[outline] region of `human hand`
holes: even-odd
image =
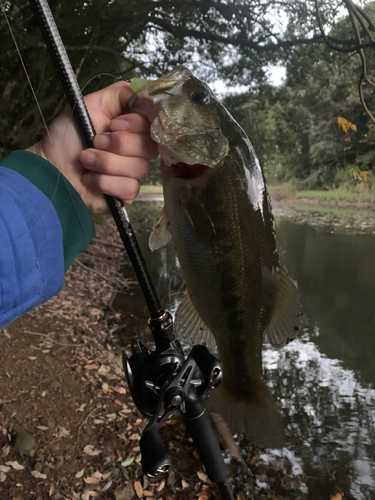
[[[97,134],[94,138],[94,148],[86,149],[80,134],[74,122],[71,111],[67,109],[58,116],[48,128],[48,132],[40,142],[27,149],[43,157],[61,171],[80,195],[90,211],[95,214],[108,213],[108,207],[103,194],[111,195],[120,199],[126,205],[130,205],[139,192],[139,180],[147,175],[149,168],[149,160],[157,156],[157,145],[149,136],[150,124],[146,117],[131,113],[125,114],[127,102],[133,94],[128,83],[121,81],[94,93],[87,95],[84,99]]]

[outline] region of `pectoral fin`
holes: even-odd
[[[281,347],[294,339],[300,334],[302,326],[302,314],[301,305],[299,299],[297,287],[288,275],[285,269],[281,267],[280,278],[276,295],[273,313],[269,324],[266,330],[267,336],[271,344],[275,347]]]
[[[213,349],[217,345],[211,331],[205,324],[199,315],[190,298],[187,292],[176,311],[175,325],[176,335],[179,339],[184,339],[193,344],[204,344],[209,348]]]
[[[149,247],[151,251],[153,251],[167,244],[170,239],[171,239],[171,235],[169,231],[169,220],[165,208],[164,206],[158,218],[154,224],[149,239]]]

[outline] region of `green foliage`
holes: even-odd
[[[150,171],[147,177],[145,178],[141,181],[141,185],[150,185],[157,186],[162,184],[161,174],[160,169],[160,159],[159,157],[155,159],[150,161]]]
[[[332,189],[348,180],[348,165],[355,166],[363,170],[371,170],[375,165],[375,125],[371,123],[360,102],[358,95],[358,80],[361,73],[361,61],[357,54],[351,55],[336,52],[324,46],[315,47],[305,44],[289,52],[287,63],[287,75],[285,83],[277,88],[262,86],[245,95],[226,98],[225,104],[244,128],[253,144],[263,166],[268,182],[276,183],[295,179],[307,189]],[[351,39],[353,35],[349,18],[344,18],[335,25],[330,35],[342,39]],[[374,89],[364,86],[364,96],[369,109],[375,109]],[[373,51],[367,54],[368,68],[375,67],[375,55]],[[366,8],[367,14],[375,21],[374,2]],[[293,23],[296,30],[298,23]]]
[[[250,90],[243,95],[227,96],[225,104],[248,134],[262,163],[268,182],[297,181],[313,188],[328,189],[345,181],[349,165],[354,165],[362,171],[372,170],[375,160],[375,126],[371,125],[359,101],[357,87],[362,68],[358,54],[338,53],[325,46],[316,21],[314,2],[296,0],[279,3],[264,0],[218,1],[196,0],[189,2],[178,0],[139,1],[135,0],[89,0],[85,2],[51,0],[50,4],[79,82],[86,94],[109,84],[120,78],[153,78],[183,63],[208,82],[219,77],[231,85],[246,84]],[[17,148],[25,148],[37,140],[46,132],[4,17],[0,12],[1,51],[0,96],[0,157]],[[3,0],[11,25],[45,119],[48,124],[65,105],[64,98],[27,0]],[[326,31],[333,37],[349,41],[354,37],[348,16],[337,22],[337,15],[343,0],[324,0],[319,3]],[[266,82],[267,66],[276,63],[286,63],[287,77],[283,86],[273,87]],[[145,182],[157,185],[161,182],[159,166],[152,166],[150,175]],[[368,84],[363,90],[369,109],[375,109],[373,90]],[[357,130],[339,128],[338,116],[355,125]],[[369,72],[375,68],[375,54],[366,52]],[[271,4],[275,17],[286,18],[286,23],[274,23],[269,14]],[[374,21],[374,1],[364,8]]]

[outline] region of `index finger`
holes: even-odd
[[[150,134],[150,124],[149,120],[145,117],[141,115],[134,113],[126,113],[128,114],[121,115],[112,120],[110,124],[110,131],[123,131],[125,130],[132,133],[145,134]]]
[[[123,81],[119,81],[105,88],[91,94],[85,96],[85,101],[88,108],[91,108],[104,114],[110,119],[112,119],[124,113],[127,108],[127,103],[131,96],[134,94],[130,87],[130,83]]]

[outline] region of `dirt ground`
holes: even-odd
[[[181,422],[176,418],[168,422],[162,430],[163,438],[169,448],[175,466],[166,478],[151,484],[141,471],[139,440],[145,421],[132,402],[125,380],[121,359],[122,349],[117,333],[120,329],[121,315],[112,309],[114,298],[120,294],[134,293],[138,286],[133,280],[123,278],[130,266],[123,261],[123,248],[113,222],[109,218],[104,225],[98,225],[96,238],[85,253],[80,254],[66,276],[64,285],[60,293],[41,306],[0,331],[0,500],[88,500],[95,498],[102,500],[129,500],[138,498],[169,499],[196,499],[203,500],[219,498],[214,486],[210,485],[204,470]],[[120,267],[125,265],[125,273],[120,271]]]

